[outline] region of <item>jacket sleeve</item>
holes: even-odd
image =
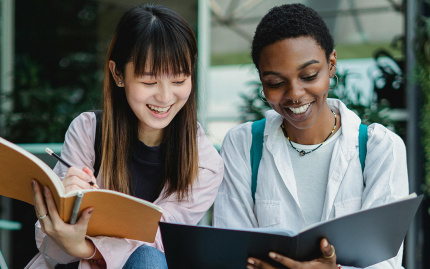
[[[174,194],[166,198],[159,198],[154,202],[163,208],[162,221],[167,221],[191,224],[196,224],[210,207],[215,199],[218,188],[221,183],[223,174],[223,162],[217,151],[199,126],[198,131],[198,143],[199,165],[198,177],[195,182],[188,200],[179,202],[177,200],[177,196]],[[72,122],[68,130],[62,152],[62,157],[73,166],[78,167],[88,166],[92,169],[94,162],[94,150],[93,150],[95,131],[95,118],[93,113],[84,113]],[[150,243],[120,238],[115,238],[103,236],[93,237],[88,237],[95,245],[105,259],[108,268],[122,268],[128,258],[140,245],[144,244],[152,246],[164,251],[159,229],[154,243]],[[40,255],[39,259],[44,259],[46,263],[54,264],[59,263],[68,263],[79,259],[66,254],[54,241],[44,234],[41,230],[36,228],[36,236],[40,241],[40,246],[49,246],[47,247],[39,247]],[[67,168],[58,163],[54,171],[62,178],[66,175]],[[94,265],[85,260],[81,260],[81,264],[82,268],[89,268]],[[97,182],[100,187],[104,186],[98,175]]]
[[[403,140],[400,137],[381,125],[377,124],[373,124],[368,127],[369,140],[367,144],[367,153],[365,161],[364,179],[365,185],[362,202],[362,209],[365,209],[385,204],[406,197],[409,193],[408,175],[407,171],[406,150]],[[403,243],[397,255],[391,259],[368,267],[374,269],[393,269],[402,268],[403,248]],[[342,268],[351,268],[344,266]]]
[[[72,121],[66,133],[61,153],[62,158],[74,167],[81,168],[85,166],[93,170],[95,157],[94,148],[95,135],[96,121],[95,114],[91,112],[84,112]],[[64,178],[67,172],[68,168],[59,162],[58,161],[53,171],[62,179]],[[96,183],[100,186],[99,182]]]
[[[406,197],[409,193],[409,189],[406,154],[406,149],[403,141],[400,137],[381,125],[377,124],[371,124],[368,129],[369,139],[367,145],[367,151],[364,174],[365,187],[363,195],[362,205],[362,209],[378,206],[384,204]]]
[[[250,147],[252,138],[251,131],[251,123],[245,123],[230,130],[224,139],[221,151],[221,155],[224,161],[224,179],[217,196],[214,207],[214,216],[213,225],[217,227],[244,228],[258,227],[258,223],[253,210],[254,204],[251,195],[251,177],[250,154]]]
[[[92,167],[91,155],[88,153],[92,151],[95,128],[95,118],[93,113],[83,113],[72,121],[66,134],[61,154],[62,158],[68,162],[73,166],[81,168],[85,166]],[[48,236],[42,232],[39,222],[36,222],[35,229],[36,245],[40,252],[36,258],[35,256],[35,263],[29,264],[27,268],[37,268],[40,264],[44,264],[49,267],[53,267],[58,263],[64,264],[80,260],[77,258],[69,255],[65,252]],[[67,167],[58,162],[53,171],[62,179],[63,179],[68,169]]]
[[[81,168],[86,166],[92,169],[94,162],[94,144],[96,120],[94,113],[90,112],[83,113],[73,120],[66,134],[61,154],[62,158],[75,167]],[[99,236],[97,237],[88,237],[95,245],[104,258],[107,264],[107,268],[121,268],[135,249],[144,243],[139,241],[119,238]],[[53,268],[57,263],[64,264],[78,261],[80,259],[69,255],[65,252],[48,236],[41,231],[39,223],[36,223],[36,243],[40,252],[26,268]],[[57,163],[54,170],[60,178],[64,178],[68,168],[60,163]],[[81,260],[80,268],[95,268],[96,265],[86,260]],[[104,186],[99,176],[96,183],[101,187]]]

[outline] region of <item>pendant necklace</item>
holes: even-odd
[[[336,128],[337,120],[336,113],[332,110],[330,111],[333,113],[335,120],[334,126],[332,130],[323,142],[321,143],[315,148],[309,151],[299,150],[295,147],[293,145],[286,131],[283,123],[282,122],[281,127],[285,136],[288,140],[292,148],[297,151],[300,155],[300,156],[304,156],[307,154],[309,154],[321,147],[328,139],[333,133],[334,132]]]

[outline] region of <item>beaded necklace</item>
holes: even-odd
[[[304,156],[307,154],[309,154],[321,147],[328,139],[333,133],[334,132],[336,128],[337,120],[336,114],[332,109],[331,111],[333,114],[335,119],[335,123],[333,128],[332,130],[326,138],[320,145],[313,149],[309,151],[299,150],[295,147],[293,145],[287,133],[283,124],[282,122],[281,127],[285,136],[288,140],[292,148],[297,151],[300,155],[300,156]]]

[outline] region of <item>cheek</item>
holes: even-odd
[[[329,91],[330,89],[329,90],[330,84],[330,78],[328,73],[320,77],[319,81],[318,82],[318,87],[321,87],[321,90],[319,91]]]
[[[176,96],[177,96],[179,100],[183,100],[184,101],[188,100],[188,99],[190,95],[192,90],[192,86],[191,83],[187,83],[189,84],[184,85],[177,90],[176,92]]]
[[[148,98],[145,90],[143,89],[139,89],[139,87],[131,87],[133,86],[126,88],[125,91],[126,96],[129,103],[137,103],[145,101]]]
[[[283,90],[269,89],[271,90],[263,89],[263,92],[264,96],[269,103],[272,102],[277,102],[283,98],[284,91]]]
[[[308,92],[308,93],[313,95],[317,98],[325,97],[327,96],[329,91],[330,91],[330,81],[328,77],[325,77],[320,79],[311,85],[310,85],[306,87]]]

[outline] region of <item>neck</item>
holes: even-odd
[[[299,129],[286,122],[286,120],[283,121],[286,133],[291,141],[304,145],[313,145],[322,143],[332,131],[335,124],[335,118],[333,113],[327,105],[323,109],[323,110],[312,126],[308,128],[304,129]],[[340,119],[339,115],[336,115],[337,119],[336,129],[333,133],[339,129],[340,123]]]
[[[161,144],[164,132],[164,129],[160,130],[159,129],[139,128],[139,140],[141,141],[147,146],[151,147],[158,146]]]

